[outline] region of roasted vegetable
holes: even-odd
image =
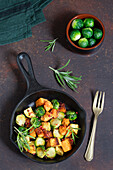
[[[48,111],[53,108],[53,106],[51,102],[47,100],[47,102],[46,100],[44,104],[44,108],[47,112]]]
[[[70,120],[68,118],[64,118],[62,122],[62,125],[67,126],[70,124]]]
[[[59,102],[55,99],[52,100],[53,108],[54,109],[56,109],[56,111],[59,107]]]
[[[58,128],[61,124],[61,120],[57,118],[53,118],[55,119],[51,119],[50,123],[53,128]]]
[[[62,119],[66,116],[65,115],[63,112],[59,112],[58,114],[58,118],[61,119]]]
[[[38,106],[35,110],[36,116],[39,117],[43,116],[45,114],[45,110],[43,106]]]
[[[67,131],[66,128],[66,126],[62,125],[59,127],[59,132],[61,135],[65,135]]]
[[[38,128],[41,124],[41,123],[38,118],[34,117],[32,117],[31,120],[31,126],[32,124],[34,128]]]
[[[53,158],[56,156],[56,151],[54,147],[51,147],[47,149],[46,154],[47,157],[52,159]]]
[[[20,126],[24,126],[26,119],[24,115],[22,114],[18,115],[16,117],[16,123]]]
[[[36,115],[33,111],[31,107],[27,108],[25,111],[24,109],[24,114],[27,115],[25,116],[29,118],[36,117]]]
[[[45,155],[46,154],[44,148],[42,147],[38,147],[36,150],[37,155],[39,158],[43,158]]]
[[[35,141],[35,144],[36,146],[45,145],[45,140],[43,138],[39,137],[37,137]]]
[[[62,148],[60,146],[56,146],[56,153],[61,156],[63,156],[64,153]]]
[[[53,136],[56,137],[60,138],[61,140],[63,137],[64,136],[59,133],[59,129],[53,129]]]
[[[29,133],[31,137],[37,138],[36,137],[36,133],[34,129],[35,128],[32,128],[28,131],[31,133]]]
[[[73,121],[73,120],[77,119],[77,114],[73,111],[67,111],[66,114],[69,120]]]
[[[50,122],[42,122],[42,128],[47,130],[48,131],[52,130],[51,129]]]
[[[46,112],[42,117],[41,115],[41,121],[48,121],[52,118],[52,114],[50,112]]]
[[[52,117],[53,118],[57,118],[58,116],[57,110],[56,109],[52,109],[50,112],[50,114]]]
[[[59,138],[55,137],[57,138],[50,138],[48,139],[46,147],[50,147],[61,146],[61,142]]]
[[[72,147],[71,142],[69,138],[65,138],[61,143],[62,143],[62,147],[64,152],[66,152],[72,149]]]

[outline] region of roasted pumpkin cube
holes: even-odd
[[[46,147],[50,147],[61,146],[61,142],[59,138],[49,138],[47,142],[47,143]]]
[[[67,118],[63,118],[62,125],[67,126],[70,124],[70,120]]]
[[[36,127],[35,131],[38,137],[44,137],[44,133],[41,127],[37,128]]]
[[[60,126],[59,127],[59,132],[61,135],[65,135],[67,133],[66,126],[62,125]]]
[[[51,113],[47,112],[42,116],[41,117],[41,121],[49,121],[52,117]]]
[[[66,138],[61,142],[63,151],[66,152],[70,151],[72,148],[72,146],[69,138]]]
[[[51,129],[50,122],[42,122],[42,128],[47,130],[48,131],[52,130]]]
[[[43,131],[44,135],[44,138],[49,138],[53,137],[52,131],[48,131],[44,129]]]
[[[53,108],[53,106],[51,102],[47,100],[47,102],[46,100],[44,104],[44,108],[47,112],[48,111]]]
[[[34,137],[35,138],[36,137],[36,133],[34,129],[35,128],[32,128],[28,131],[30,131],[30,136]]]
[[[36,107],[44,105],[45,101],[47,101],[47,99],[41,98],[39,98],[36,102]]]
[[[34,155],[35,153],[36,155],[36,149],[33,141],[32,141],[28,142],[28,143],[30,147],[30,150],[27,149],[28,152]]]
[[[57,118],[58,116],[57,110],[56,109],[52,109],[50,113],[53,118]]]
[[[60,112],[66,113],[66,108],[64,103],[60,104],[60,106],[58,110]]]

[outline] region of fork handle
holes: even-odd
[[[91,134],[90,138],[87,149],[85,155],[85,157],[87,161],[91,161],[93,159],[94,151],[94,147],[95,137],[96,129],[97,121],[97,117],[95,116],[94,118],[92,131]]]

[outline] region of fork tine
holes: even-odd
[[[102,91],[100,91],[100,94],[98,102],[98,108],[100,108],[100,104],[102,93]]]
[[[97,91],[95,95],[93,103],[93,107],[96,107],[98,97],[99,91]]]
[[[101,104],[101,108],[102,110],[104,106],[105,96],[105,92],[103,92],[102,102]]]

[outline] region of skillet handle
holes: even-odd
[[[39,90],[43,89],[43,88],[37,81],[34,74],[32,63],[30,58],[28,54],[24,52],[22,52],[18,54],[17,57],[17,63],[26,80],[27,84],[27,87],[26,96],[30,94]],[[27,63],[28,68],[28,72],[24,65],[22,60],[25,59]]]

